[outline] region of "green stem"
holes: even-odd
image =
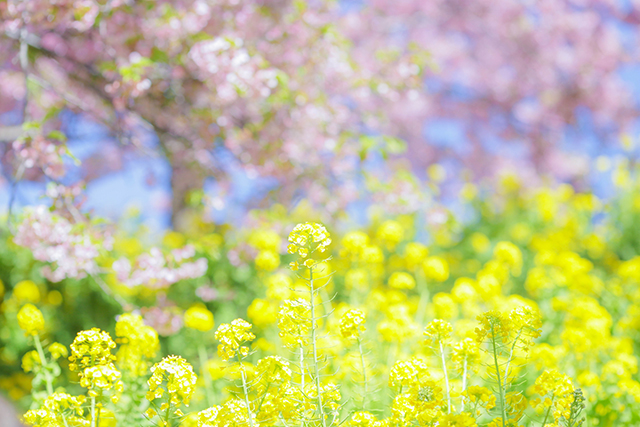
[[[315,380],[317,392],[317,398],[320,416],[323,427],[326,427],[326,423],[323,406],[321,392],[319,369],[317,354],[316,331],[315,305],[314,300],[315,294],[313,276],[313,267],[309,268],[310,276],[309,280],[310,294],[311,328],[311,335],[313,354],[313,360],[315,371]]]
[[[506,427],[507,415],[506,417],[505,397],[500,374],[500,370],[497,355],[495,329],[493,325],[491,327],[492,344],[493,348],[494,363],[496,371],[497,382],[498,382],[501,407],[502,425],[504,427]]]
[[[515,348],[516,345],[522,333],[523,329],[520,329],[511,347],[509,357],[506,365],[504,381],[504,388],[506,391],[507,387],[508,377],[509,367],[512,360]]]
[[[546,413],[545,417],[542,423],[542,427],[544,427],[551,411],[553,403],[555,397],[555,395],[553,399],[552,397],[552,401],[551,404],[548,409]]]
[[[98,427],[100,426],[101,408],[99,407],[97,408],[96,421],[96,426]]]
[[[213,406],[213,402],[211,394],[212,386],[212,382],[209,371],[206,365],[207,358],[207,354],[205,346],[201,343],[198,348],[200,365],[203,371],[203,375],[205,383],[205,394],[208,406],[210,407]]]
[[[253,427],[254,425],[253,418],[250,406],[247,383],[246,380],[246,375],[244,369],[242,365],[242,361],[239,352],[236,352],[241,374],[243,390],[244,395],[245,403],[247,407],[247,413],[249,420],[250,426]]]
[[[256,413],[257,415],[260,411],[264,401],[267,395],[271,385],[271,383],[268,383],[264,393],[256,411]]]
[[[305,379],[304,358],[304,349],[302,345],[300,347],[300,369],[299,367],[300,373],[300,378],[301,390],[304,395]]]
[[[303,399],[305,395],[305,389],[304,391],[305,384],[305,380],[304,357],[304,349],[302,343],[300,346],[300,364],[299,368],[300,372],[300,383],[301,395]],[[300,427],[304,427],[304,419],[301,415],[300,423]]]
[[[463,364],[463,368],[462,389],[462,393],[466,392],[467,384],[467,358],[465,357]],[[462,411],[466,410],[465,409],[465,400],[463,395],[462,397]]]
[[[365,410],[365,406],[367,393],[367,384],[366,367],[363,350],[362,349],[361,339],[358,335],[357,341],[358,343],[358,347],[360,355],[362,371],[363,379],[363,391],[362,408],[363,412]]]
[[[446,388],[446,393],[448,409],[448,413],[451,413],[451,408],[450,389],[446,364],[443,345],[441,340],[439,340],[440,352],[444,376]]]
[[[50,372],[47,366],[48,365],[41,343],[40,339],[38,334],[34,335],[34,340],[35,344],[41,363],[41,365],[44,369],[44,373],[47,393],[49,395],[53,394],[53,389],[52,384],[53,380],[51,376]]]
[[[165,422],[164,427],[171,427],[170,410],[171,412],[171,402],[169,397],[168,406],[165,415]]]
[[[95,396],[91,396],[91,421],[90,425],[91,427],[95,427],[96,425],[95,408],[96,404],[95,400]]]

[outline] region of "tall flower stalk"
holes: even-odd
[[[310,325],[309,325],[312,367],[314,374],[312,380],[315,386],[314,394],[317,400],[317,411],[322,427],[326,427],[327,423],[323,399],[323,389],[321,382],[320,364],[318,357],[318,321],[316,301],[321,286],[316,286],[314,271],[320,261],[311,257],[325,252],[331,241],[328,231],[323,225],[315,223],[304,223],[296,225],[290,234],[288,239],[290,243],[288,247],[288,253],[297,255],[298,259],[290,263],[290,268],[294,271],[301,270],[309,275],[300,275],[305,281],[308,287]]]

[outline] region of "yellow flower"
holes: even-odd
[[[301,298],[294,300],[285,300],[278,314],[278,327],[280,330],[279,336],[283,339],[283,344],[288,348],[294,349],[297,348],[305,343],[311,327],[310,309],[311,309],[310,303]]]
[[[281,243],[281,239],[278,233],[272,230],[266,229],[261,229],[253,232],[252,233],[249,238],[249,244],[261,251],[266,251],[277,252],[280,248]]]
[[[526,398],[521,392],[517,391],[514,391],[506,393],[505,398],[505,404],[507,408],[507,414],[515,420],[519,420],[523,416],[524,412],[527,407],[528,403]]]
[[[555,421],[560,422],[561,417],[569,418],[571,408],[574,398],[574,388],[570,378],[554,369],[544,371],[536,380],[533,391],[541,397],[531,401],[532,406],[540,408],[544,410],[551,408]]]
[[[155,357],[160,347],[157,332],[151,327],[144,324],[141,316],[133,314],[126,313],[119,316],[116,324],[115,331],[119,343],[121,344],[116,355],[117,359],[117,363],[120,368],[136,376],[141,376],[146,374],[150,365],[150,359]]]
[[[359,411],[361,412],[356,412],[352,415],[350,420],[346,423],[346,427],[382,427],[385,425],[383,421],[379,421],[374,415],[369,412],[363,411]]]
[[[502,262],[506,264],[510,267],[512,272],[515,276],[519,276],[521,271],[523,262],[521,250],[517,246],[510,242],[502,241],[497,244],[494,250],[494,254],[495,258]]]
[[[164,246],[171,249],[175,249],[183,247],[186,243],[186,239],[184,235],[178,232],[172,231],[168,231],[163,237],[162,242]],[[136,249],[127,251],[133,253],[131,254],[136,254],[135,251],[138,248],[139,244],[137,240],[133,239],[133,242],[129,243]]]
[[[466,338],[453,346],[451,358],[456,365],[459,372],[463,373],[465,366],[464,367],[466,361],[467,369],[473,368],[480,360],[480,354],[479,347],[476,341],[470,338]]]
[[[485,387],[479,386],[470,386],[461,394],[465,397],[472,403],[477,404],[481,407],[485,408],[486,410],[490,410],[494,408],[496,404],[496,398],[492,391]]]
[[[218,421],[216,424],[202,424],[202,426],[246,426],[251,425],[249,416],[253,419],[253,423],[255,424],[255,414],[249,410],[244,400],[232,399],[224,403],[219,409],[218,413],[211,418],[210,422]]]
[[[56,360],[62,357],[67,357],[68,355],[68,351],[66,347],[59,343],[55,342],[50,345],[49,345],[48,349],[54,360]]]
[[[29,410],[23,417],[23,421],[27,424],[35,427],[42,426],[62,426],[66,425],[73,426],[78,426],[85,425],[82,406],[85,401],[85,396],[72,396],[66,393],[57,392],[47,397],[40,408]]]
[[[71,349],[70,363],[69,367],[71,371],[84,371],[86,368],[98,365],[105,365],[110,363],[115,360],[115,356],[111,355],[111,351],[116,345],[108,333],[97,328],[91,328],[93,329],[79,332],[70,347]]]
[[[403,272],[394,272],[390,277],[388,283],[391,288],[400,289],[411,289],[415,288],[416,283],[414,278],[410,274]]]
[[[17,315],[18,323],[20,328],[24,330],[26,335],[31,335],[35,336],[39,332],[44,330],[44,320],[43,316],[41,312],[38,308],[31,304],[25,304],[19,311]]]
[[[121,391],[122,383],[120,382],[121,374],[116,368],[112,362],[107,364],[91,366],[83,370],[80,380],[80,385],[88,389],[90,396],[92,391],[96,393],[95,389],[99,389],[102,391],[113,388],[114,386]]]
[[[423,263],[423,268],[426,278],[434,280],[438,282],[443,282],[447,280],[449,276],[449,266],[445,259],[441,257],[437,256],[432,256],[425,259]]]
[[[480,326],[476,330],[476,341],[480,344],[484,342],[487,338],[491,340],[495,338],[498,341],[506,341],[512,328],[508,317],[497,311],[488,311],[477,317],[477,319],[480,323]]]
[[[359,259],[364,250],[369,244],[369,236],[363,232],[359,231],[353,231],[346,234],[341,241],[341,243],[343,248],[340,252],[340,256],[353,259]]]
[[[255,262],[256,268],[260,270],[269,272],[273,271],[279,267],[280,263],[280,257],[277,252],[270,250],[263,250],[256,256]]]
[[[288,239],[290,243],[288,247],[288,253],[293,254],[297,253],[304,260],[316,251],[321,253],[325,252],[327,248],[331,243],[331,239],[329,234],[325,227],[321,224],[315,223],[302,223],[295,226],[289,235]]]
[[[22,361],[22,367],[25,373],[32,372],[37,365],[38,367],[41,363],[41,360],[37,351],[33,350],[28,352],[23,356]]]
[[[369,273],[366,269],[362,268],[354,268],[356,269],[351,269],[346,272],[344,280],[346,289],[350,291],[354,290],[359,290],[361,291],[367,289],[370,284],[370,277]]]
[[[452,295],[442,292],[433,295],[433,306],[436,317],[450,319],[454,318],[458,316],[458,306],[456,302],[451,296]]]
[[[226,361],[238,353],[245,357],[248,353],[250,348],[241,344],[252,341],[256,336],[250,332],[252,325],[244,320],[242,319],[236,319],[230,323],[232,324],[221,324],[215,332],[215,338],[222,343],[218,347],[218,354],[220,358]]]
[[[267,291],[267,297],[271,299],[278,300],[284,300],[289,298],[291,294],[291,289],[293,285],[291,278],[284,273],[276,273],[268,277],[266,281]]]
[[[188,406],[195,389],[197,377],[193,370],[192,366],[184,359],[178,356],[172,355],[164,358],[151,368],[152,375],[148,382],[149,388],[146,397],[149,401],[163,397],[165,390],[168,395],[167,397],[170,404],[177,406],[181,404]]]
[[[340,406],[339,403],[341,399],[341,395],[337,385],[332,383],[328,383],[320,387],[319,393],[318,392],[318,388],[313,384],[308,384],[307,388],[305,391],[306,396],[308,396],[309,400],[313,405],[315,407],[318,400],[318,394],[319,394],[325,414],[332,414],[337,417]]]
[[[438,427],[477,427],[476,419],[466,412],[462,412],[459,414],[443,414],[438,417]]]
[[[446,178],[446,172],[445,168],[441,164],[435,163],[434,163],[427,168],[427,172],[431,180],[432,180],[437,183],[439,183],[445,180]]]
[[[390,371],[388,383],[389,387],[397,387],[420,386],[425,379],[429,376],[428,367],[424,361],[416,357],[415,357],[406,361],[397,361],[392,367]]]
[[[270,301],[263,299],[255,298],[247,309],[247,316],[256,327],[264,328],[276,322],[277,320],[277,316],[276,307]]]
[[[224,377],[224,372],[227,367],[226,363],[216,359],[210,359],[205,362],[205,366],[201,369],[206,369],[210,377],[214,381]]]
[[[405,304],[395,304],[387,309],[385,319],[378,323],[377,330],[384,341],[391,342],[403,342],[413,338],[419,327],[415,322],[409,311],[409,307]]]
[[[426,326],[423,334],[427,337],[427,343],[433,346],[439,346],[440,344],[444,344],[450,339],[453,328],[452,328],[451,324],[441,319],[435,319]]]
[[[47,303],[56,306],[60,306],[58,305],[62,304],[63,300],[62,294],[58,291],[57,290],[53,290],[53,291],[48,292],[46,298]]]
[[[258,375],[263,382],[269,384],[286,382],[291,379],[292,372],[288,361],[279,356],[268,356],[258,361],[256,368]]]
[[[219,427],[218,419],[218,415],[220,411],[221,407],[220,406],[216,406],[204,410],[197,413],[197,417],[196,426],[199,427]]]
[[[361,310],[355,309],[349,309],[343,316],[340,323],[340,329],[341,333],[344,338],[359,338],[361,332],[365,331],[365,314]]]
[[[398,222],[391,220],[387,220],[380,225],[377,230],[376,235],[377,239],[384,244],[387,248],[392,249],[403,239],[404,235],[404,231],[402,227]]]
[[[36,303],[40,301],[40,292],[38,287],[33,281],[29,280],[24,280],[19,282],[14,286],[12,295],[14,296],[19,303],[26,302]]]
[[[406,268],[412,271],[421,264],[424,259],[428,256],[429,252],[428,248],[424,245],[420,243],[416,242],[409,242],[405,247],[405,256]]]
[[[185,312],[184,317],[184,323],[186,327],[204,332],[211,330],[214,326],[214,316],[203,304],[197,304],[192,306]]]
[[[478,232],[472,234],[470,239],[472,247],[476,253],[480,254],[485,252],[489,249],[490,241],[487,236]]]
[[[381,264],[384,260],[384,255],[381,248],[375,245],[371,245],[364,248],[362,258],[363,261],[369,264]]]
[[[452,289],[451,294],[455,301],[460,304],[468,303],[477,300],[478,296],[478,293],[475,288],[476,286],[475,280],[467,277],[461,277],[456,280]]]

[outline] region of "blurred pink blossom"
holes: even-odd
[[[145,286],[154,289],[164,289],[181,280],[197,278],[202,276],[206,273],[208,266],[206,258],[201,258],[186,262],[195,256],[195,249],[190,244],[185,247],[171,251],[168,255],[163,254],[161,250],[155,247],[148,252],[137,257],[133,264],[126,258],[120,258],[113,263],[112,268],[119,281],[130,287]]]

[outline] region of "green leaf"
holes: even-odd
[[[81,160],[79,159],[66,147],[66,153],[73,161],[76,166],[80,166],[81,164]]]
[[[29,121],[23,123],[22,127],[24,131],[35,130],[37,130],[41,129],[41,123],[36,121]]]
[[[387,136],[384,137],[386,151],[390,154],[397,155],[402,154],[406,152],[407,148],[406,142],[398,138]]]
[[[49,132],[47,136],[49,139],[53,139],[62,142],[66,142],[67,139],[65,134],[62,132],[58,130],[53,130]]]
[[[151,56],[151,60],[156,63],[167,63],[169,62],[169,58],[168,54],[164,51],[155,47],[152,48]]]

